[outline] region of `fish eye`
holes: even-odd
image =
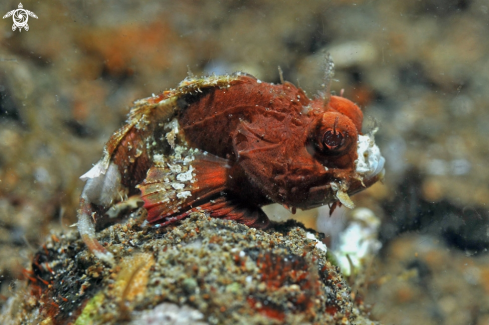
[[[346,139],[344,139],[348,136],[346,133],[346,137],[339,131],[334,128],[335,129],[330,129],[325,132],[324,133],[322,139],[322,144],[324,148],[330,151],[336,151],[341,150],[342,147],[345,143]]]
[[[314,144],[316,153],[322,156],[335,156],[343,154],[351,148],[352,144],[356,142],[357,135],[357,131],[352,121],[347,117],[342,114],[329,112],[331,113],[325,113],[319,123],[318,123],[314,132],[312,140]]]

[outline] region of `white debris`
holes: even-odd
[[[327,247],[324,243],[317,239],[315,235],[313,233],[307,232],[306,237],[309,239],[315,240],[316,242],[316,247],[321,250],[325,252],[327,252]]]
[[[358,208],[353,210],[351,219],[344,230],[340,233],[337,242],[337,246],[332,248],[333,253],[337,258],[338,263],[343,273],[348,276],[363,266],[364,259],[377,253],[381,245],[377,238],[380,225],[380,220],[376,217],[372,211],[366,208]],[[354,270],[351,269],[350,261],[353,266]]]
[[[140,226],[142,228],[144,228],[149,225],[149,224],[148,220],[145,219]]]
[[[287,209],[280,204],[274,203],[276,204],[265,205],[267,206],[262,207],[263,212],[266,214],[269,219],[273,221],[282,222],[289,219],[294,218],[293,214]]]
[[[81,180],[83,181],[87,181],[88,179],[95,178],[101,175],[101,174],[105,174],[106,171],[101,161],[100,161],[95,165],[87,172],[81,176],[80,177]]]
[[[341,68],[350,67],[356,65],[368,65],[375,61],[378,56],[378,51],[372,43],[368,41],[360,40],[355,41],[349,41],[334,45],[329,47],[328,50],[330,52],[331,56],[335,58],[335,64],[337,68]]]
[[[449,167],[447,162],[441,159],[432,159],[427,162],[426,169],[427,173],[431,175],[446,175],[448,172]]]
[[[180,324],[185,324],[204,325],[208,324],[205,320],[204,315],[198,310],[187,305],[179,306],[175,304],[165,302],[156,306],[150,310],[145,310],[141,312],[135,311],[130,324],[171,324],[175,325]]]
[[[43,167],[39,167],[35,169],[34,176],[36,180],[37,181],[41,183],[50,183],[50,179],[51,180],[49,172]]]
[[[455,159],[451,161],[447,161],[440,159],[432,159],[427,162],[426,167],[426,172],[431,175],[445,175],[449,174],[454,175],[463,175],[468,173],[471,168],[471,164],[468,160],[464,159]]]
[[[96,166],[102,163],[99,162],[89,173],[95,168],[97,167],[97,172],[92,173],[91,172],[90,177],[86,178],[87,181],[82,193],[82,197],[87,198],[89,202],[101,205],[108,206],[119,196],[121,189],[121,176],[118,169],[118,166],[113,163],[110,164],[108,169],[102,173],[97,173],[101,170]]]

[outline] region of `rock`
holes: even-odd
[[[265,232],[231,221],[209,218],[204,213],[195,213],[174,228],[140,228],[136,219],[131,218],[123,224],[114,225],[98,233],[98,239],[114,254],[116,262],[113,266],[104,264],[89,253],[75,231],[51,239],[33,258],[31,270],[27,271],[29,279],[7,303],[0,322],[17,324],[22,322],[48,324],[148,324],[152,323],[181,324],[345,324],[363,320],[363,307],[352,299],[351,290],[335,266],[329,262],[324,249],[318,247],[318,240],[306,238],[311,229],[306,231],[298,222],[275,224]]]

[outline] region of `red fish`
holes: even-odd
[[[98,257],[111,261],[111,255],[96,241],[92,217],[93,211],[107,211],[118,201],[132,195],[140,195],[148,212],[147,222],[164,226],[183,218],[193,211],[201,210],[213,217],[229,219],[257,228],[267,227],[268,219],[260,207],[272,203],[278,203],[291,208],[308,209],[338,202],[353,208],[349,196],[377,182],[383,175],[384,160],[373,140],[373,134],[361,135],[363,115],[359,107],[347,99],[327,94],[312,100],[299,88],[288,82],[276,85],[263,82],[248,74],[236,73],[232,75],[184,79],[177,88],[152,97],[136,101],[125,125],[111,137],[106,145],[102,159],[81,178],[88,180],[82,194],[78,226],[83,239]]]

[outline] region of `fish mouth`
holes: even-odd
[[[357,153],[358,157],[355,163],[355,170],[358,175],[363,178],[364,182],[372,184],[378,180],[382,179],[385,173],[384,165],[385,163],[385,158],[381,155],[379,147],[375,144],[374,135],[374,131],[366,135],[359,135],[357,143]]]
[[[381,155],[379,147],[375,144],[374,135],[375,131],[374,131],[366,135],[359,135],[357,143],[357,153],[358,157],[355,163],[356,183],[355,181],[349,184],[341,183],[331,183],[331,188],[339,202],[350,209],[354,208],[354,204],[350,198],[350,196],[363,190],[369,187],[378,181],[383,179],[385,172],[384,166],[385,162],[385,158]]]
[[[311,187],[308,192],[307,197],[303,202],[294,202],[291,206],[303,209],[309,209],[332,203],[338,201],[346,207],[353,208],[354,204],[349,197],[369,187],[378,181],[383,179],[385,172],[385,158],[381,155],[379,147],[375,144],[374,135],[375,131],[365,135],[358,135],[357,148],[357,153],[358,157],[354,163],[353,177],[348,180],[340,180]]]

